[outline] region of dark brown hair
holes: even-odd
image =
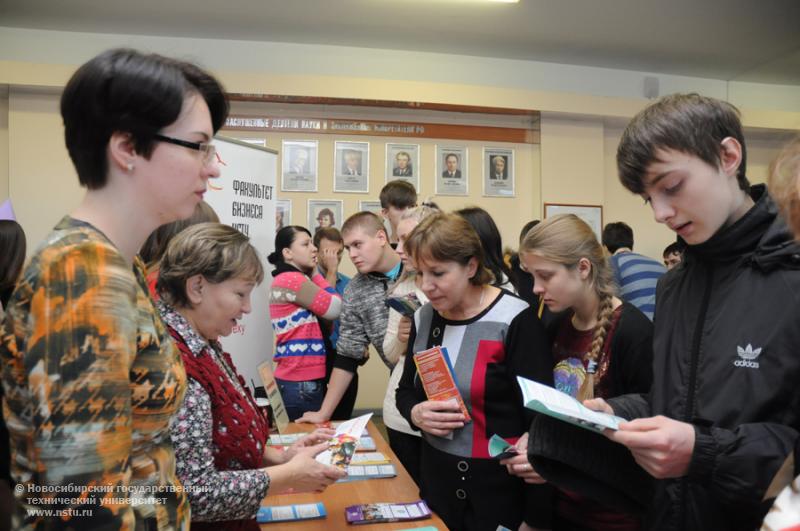
[[[15,220],[0,220],[0,255],[0,301],[5,309],[23,268],[26,252],[26,236],[21,226]]]
[[[390,206],[399,209],[411,208],[417,205],[417,194],[416,190],[412,184],[406,181],[398,180],[388,182],[383,188],[379,194],[379,198],[382,208],[389,208]]]
[[[694,155],[708,164],[718,168],[721,162],[721,142],[726,138],[730,137],[738,141],[742,148],[742,159],[737,172],[737,179],[740,189],[748,192],[750,184],[746,176],[746,149],[738,108],[726,102],[692,93],[668,95],[658,100],[640,112],[633,118],[624,131],[617,150],[617,163],[620,182],[630,191],[638,194],[644,192],[643,178],[651,164],[658,161],[658,151],[668,149]]]

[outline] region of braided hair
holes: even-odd
[[[593,338],[586,356],[587,362],[586,376],[578,393],[578,400],[594,398],[595,374],[601,362],[606,340],[613,322],[614,307],[613,302],[616,291],[612,272],[602,248],[590,226],[572,213],[547,218],[530,230],[521,242],[520,254],[530,253],[574,269],[583,257],[591,262],[591,272],[588,280],[599,300],[597,322],[593,331]]]

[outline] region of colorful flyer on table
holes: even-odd
[[[313,503],[309,504],[301,504],[281,506],[268,506],[259,508],[256,517],[257,523],[269,523],[316,519],[326,518],[327,514],[323,503]]]
[[[448,357],[446,348],[437,346],[430,349],[416,353],[413,357],[428,400],[445,401],[456,401],[467,421],[472,420],[456,385],[453,370]]]
[[[355,452],[356,447],[373,413],[370,413],[342,423],[337,428],[335,433],[329,443],[329,449],[317,455],[315,459],[324,464],[330,464],[345,469],[350,462]]]
[[[391,503],[381,503],[365,504],[350,506],[345,508],[346,518],[347,522],[351,524],[369,524],[387,522],[409,521],[430,518],[432,514],[425,501],[421,500],[416,502],[395,504]]]

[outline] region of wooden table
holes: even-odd
[[[417,521],[353,525],[348,524],[345,519],[345,507],[358,504],[387,502],[392,503],[406,503],[420,500],[418,488],[373,423],[369,422],[367,429],[376,444],[376,450],[386,456],[396,468],[397,477],[384,479],[373,479],[331,484],[323,493],[303,493],[267,495],[261,504],[265,506],[275,506],[323,502],[328,516],[322,520],[316,520],[262,524],[261,529],[265,531],[274,531],[286,529],[323,529],[327,531],[342,530],[357,531],[361,529],[386,530],[396,530],[432,526],[441,531],[446,531],[447,527],[435,513],[432,518]],[[313,430],[313,426],[306,424],[291,424],[285,433],[294,433]]]

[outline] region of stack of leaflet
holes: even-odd
[[[323,503],[312,503],[310,504],[302,504],[279,506],[270,506],[260,507],[256,516],[257,523],[270,523],[317,519],[325,518],[327,514]]]
[[[345,511],[346,519],[349,524],[370,524],[386,522],[413,521],[432,517],[431,511],[423,500],[418,501],[410,503],[378,503],[357,505],[346,507]]]

